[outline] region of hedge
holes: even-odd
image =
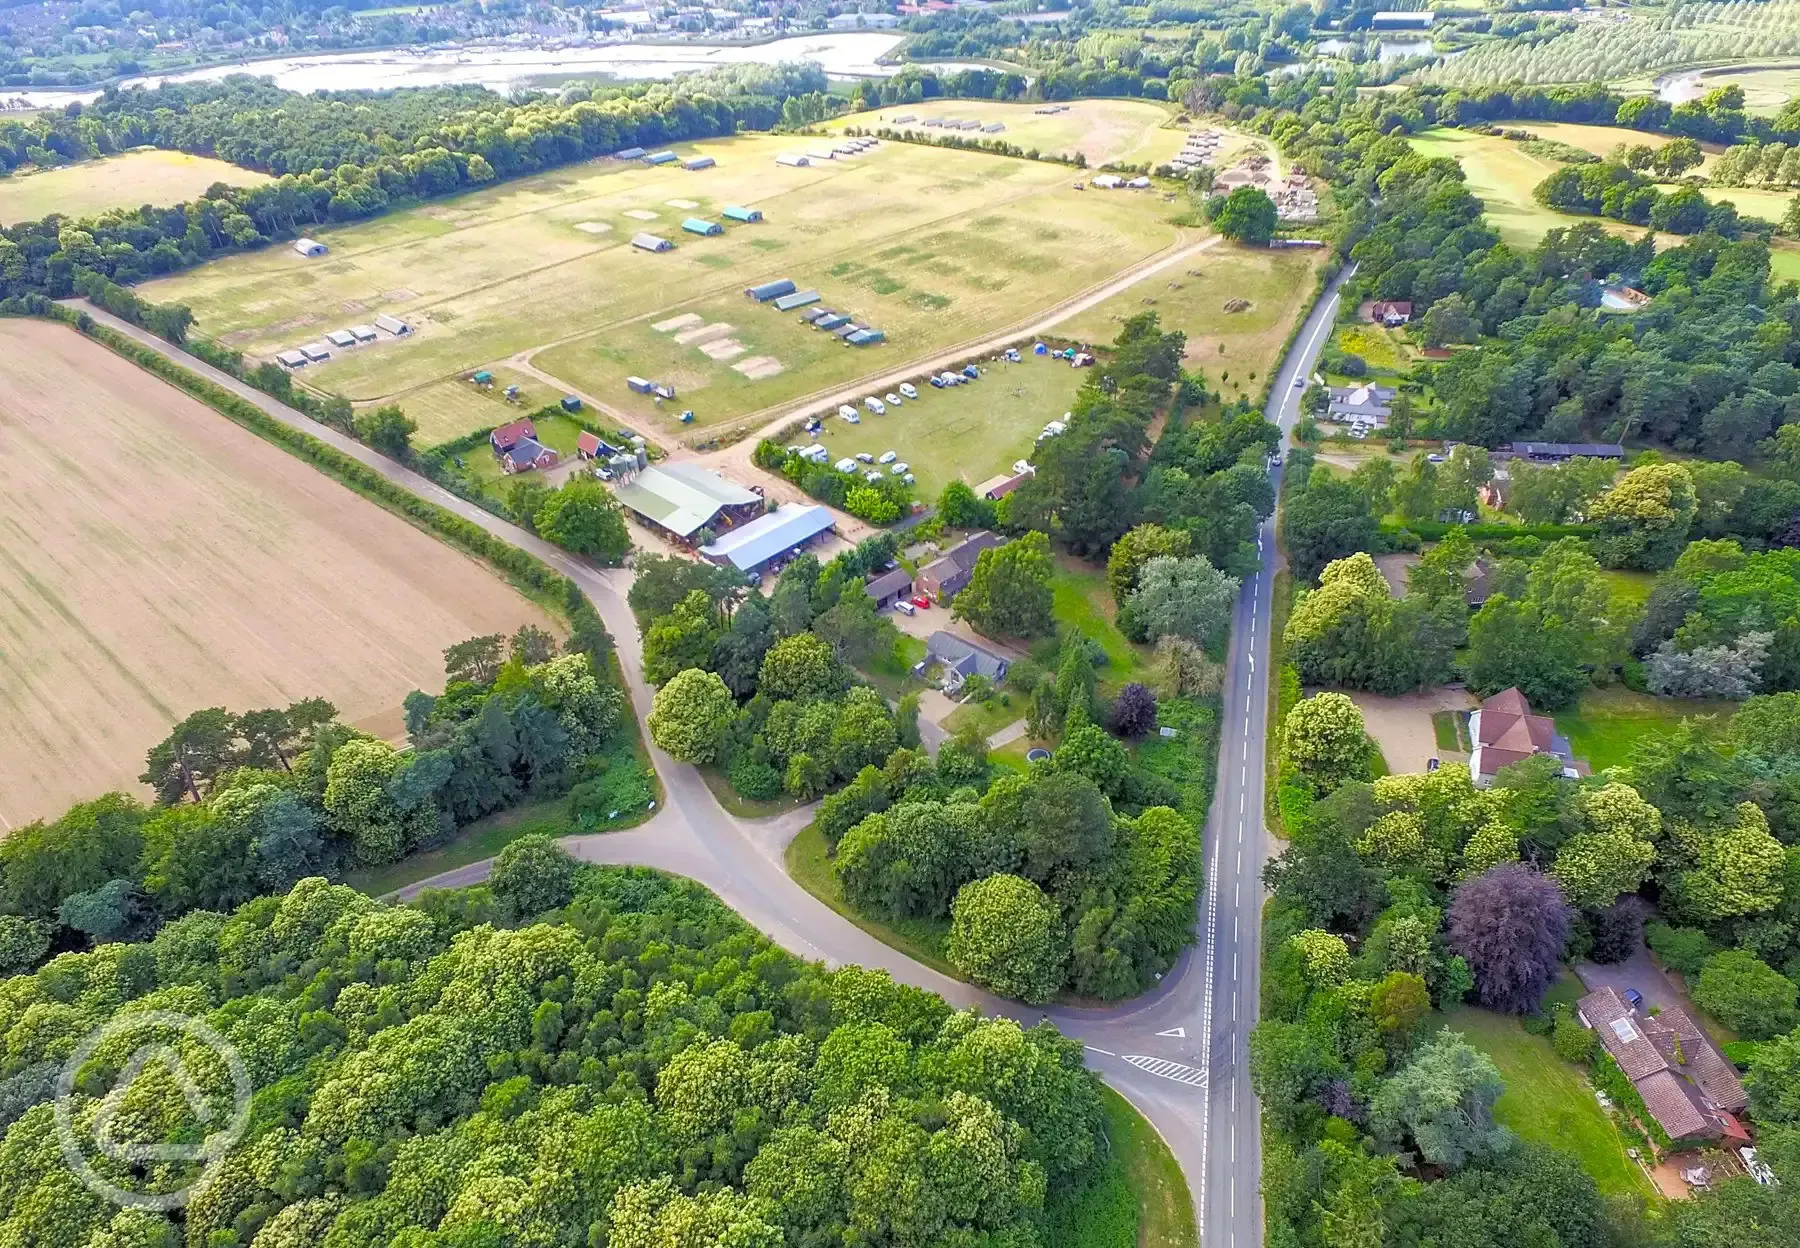
[[[1394,535],[1405,529],[1428,541],[1440,540],[1454,530],[1461,532],[1472,540],[1502,540],[1532,536],[1551,542],[1565,537],[1590,538],[1598,535],[1601,531],[1598,525],[1573,524],[1563,525],[1541,524],[1537,525],[1490,523],[1473,523],[1463,524],[1434,521],[1410,521],[1406,522],[1384,521],[1380,530],[1386,535]]]

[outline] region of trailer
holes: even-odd
[[[647,379],[635,376],[628,376],[626,380],[628,388],[634,393],[643,394],[650,394],[654,384]]]

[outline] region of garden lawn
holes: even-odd
[[[1016,691],[999,690],[983,701],[962,703],[942,722],[942,726],[951,733],[958,733],[971,726],[977,727],[985,739],[1024,716],[1029,700]]]
[[[1099,1177],[1072,1200],[1059,1200],[1060,1192],[1052,1193],[1047,1203],[1046,1245],[1050,1248],[1190,1248],[1197,1243],[1192,1198],[1179,1165],[1155,1128],[1115,1092],[1103,1086],[1101,1092],[1111,1152]]]
[[[1109,663],[1097,673],[1103,691],[1113,692],[1126,683],[1141,677],[1150,662],[1150,650],[1130,642],[1116,626],[1116,609],[1104,570],[1064,554],[1058,554],[1052,580],[1054,618],[1059,630],[1077,631],[1098,643],[1108,656]]]
[[[1628,762],[1637,743],[1647,736],[1671,730],[1684,717],[1715,715],[1725,718],[1736,711],[1736,702],[1660,698],[1616,686],[1585,691],[1575,709],[1554,715],[1557,731],[1568,738],[1575,756],[1588,762],[1595,773]]]
[[[1655,1196],[1649,1181],[1625,1153],[1625,1141],[1596,1099],[1582,1071],[1558,1058],[1547,1038],[1530,1035],[1516,1019],[1466,1005],[1441,1016],[1446,1027],[1461,1033],[1495,1062],[1507,1086],[1495,1106],[1495,1119],[1525,1139],[1574,1155],[1595,1181],[1603,1196]]]

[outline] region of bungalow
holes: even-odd
[[[503,473],[510,475],[519,472],[553,467],[558,461],[557,451],[541,444],[531,437],[521,437],[499,456]]]
[[[1370,321],[1392,328],[1409,323],[1412,313],[1412,304],[1407,301],[1375,301],[1370,308]]]
[[[716,166],[716,160],[710,156],[697,156],[681,163],[684,170],[691,171],[699,171]]]
[[[497,427],[490,432],[490,447],[496,455],[502,455],[522,440],[535,440],[536,432],[534,422],[526,417]]]
[[[1391,415],[1391,404],[1397,392],[1393,387],[1366,384],[1355,387],[1330,387],[1327,419],[1344,423],[1366,423],[1378,428],[1384,427]]]
[[[999,535],[988,531],[979,531],[938,559],[921,569],[916,579],[919,591],[941,601],[948,601],[968,585],[980,553],[1005,544],[1005,539]]]
[[[385,314],[380,314],[375,319],[375,326],[380,329],[396,337],[409,335],[412,331],[410,324],[402,319]]]
[[[912,576],[901,566],[867,580],[865,587],[868,597],[872,599],[877,610],[887,609],[912,593]]]
[[[326,245],[310,238],[303,237],[295,241],[292,246],[294,251],[303,257],[312,258],[325,255],[328,249]]]
[[[1604,987],[1585,995],[1577,1004],[1577,1018],[1592,1031],[1635,1088],[1652,1118],[1676,1145],[1725,1138],[1748,1144],[1749,1136],[1734,1115],[1747,1106],[1747,1096],[1731,1062],[1725,1059],[1702,1028],[1680,1005],[1663,1004],[1655,1015],[1640,1015],[1616,988]]]
[[[1556,733],[1551,717],[1534,715],[1527,700],[1516,686],[1483,700],[1479,709],[1471,714],[1469,728],[1474,747],[1469,764],[1472,782],[1478,787],[1488,787],[1502,768],[1540,754],[1549,755],[1562,761],[1564,777],[1575,778],[1589,774],[1588,764],[1575,758],[1568,740]]]
[[[635,234],[631,241],[632,246],[649,252],[656,253],[666,252],[674,249],[675,245],[672,241],[646,232]]]
[[[941,630],[932,634],[927,643],[928,660],[941,664],[944,670],[943,683],[951,691],[959,690],[970,676],[979,675],[996,684],[1004,679],[1009,667],[1009,660],[955,634]]]
[[[715,236],[724,234],[723,227],[716,222],[690,217],[682,221],[681,228],[687,232],[702,236]]]
[[[783,278],[755,285],[744,290],[745,296],[759,303],[765,303],[795,292],[797,288],[796,284],[790,279]]]
[[[723,208],[722,214],[725,218],[742,223],[757,223],[763,220],[762,210],[735,205],[728,205]]]

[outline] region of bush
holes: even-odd
[[[646,809],[652,798],[650,777],[635,755],[622,751],[614,756],[600,755],[590,761],[590,769],[599,772],[571,789],[571,817],[585,830],[591,831]]]
[[[757,760],[746,751],[733,759],[727,770],[727,779],[734,791],[747,799],[761,801],[773,800],[782,794],[782,777],[773,766],[766,762]]]
[[[1691,991],[1695,1003],[1746,1038],[1754,1040],[1768,1039],[1787,1030],[1793,1025],[1798,988],[1787,978],[1745,949],[1730,949],[1708,958]]]
[[[1645,936],[1648,945],[1666,967],[1685,976],[1696,976],[1710,957],[1718,951],[1718,946],[1699,929],[1684,927],[1673,927],[1661,922],[1647,924]]]
[[[1573,1012],[1564,1010],[1554,1025],[1552,1041],[1555,1051],[1564,1060],[1574,1064],[1585,1065],[1592,1056],[1594,1040],[1593,1034],[1581,1024]]]
[[[573,896],[577,865],[574,859],[548,836],[532,833],[507,845],[500,853],[489,881],[489,889],[504,912],[516,919],[529,918],[566,905]]]

